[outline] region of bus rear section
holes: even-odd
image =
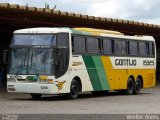
[[[73,57],[77,63],[81,63],[81,66],[84,64],[84,68],[81,68],[78,64],[77,72],[79,69],[79,73],[86,70],[84,76],[78,75],[85,79],[86,85],[86,90],[91,91],[97,94],[103,93],[107,93],[108,91],[113,90],[128,94],[130,95],[135,94],[139,94],[141,89],[144,88],[154,87],[156,82],[156,47],[154,38],[151,36],[126,36],[118,32],[101,30],[88,28],[76,28],[74,29],[83,32],[77,35],[78,32],[72,34],[72,47]],[[78,59],[73,56],[79,57],[79,61]]]

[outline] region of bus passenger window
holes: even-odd
[[[146,43],[146,55],[149,55],[150,53],[149,43]]]
[[[127,49],[126,45],[127,45],[126,41],[121,41],[121,49],[122,55],[125,55],[127,53]]]
[[[150,46],[150,55],[153,56],[154,56],[154,43],[150,43],[152,42],[148,43],[150,44],[149,48]]]
[[[115,53],[118,54],[122,54],[122,41],[120,40],[115,40]]]
[[[88,48],[87,46],[88,49],[87,49],[89,53],[99,53],[99,48],[98,39],[90,38],[88,38],[87,41],[88,45],[87,43]]]
[[[141,42],[137,43],[139,44],[138,48],[139,46],[139,55],[141,55],[145,56],[146,54],[146,46],[145,42]]]
[[[103,50],[104,54],[111,54],[112,53],[111,44],[111,40],[105,39],[103,39]]]
[[[138,53],[138,46],[136,41],[129,41],[129,54],[132,55],[137,55]]]
[[[77,36],[72,36],[72,52],[77,53],[85,53],[86,51],[86,41],[85,37]]]
[[[155,48],[154,43],[152,43],[152,55],[154,56],[155,55],[155,51],[154,46]]]

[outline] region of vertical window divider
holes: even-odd
[[[103,46],[103,38],[101,38],[101,53],[103,54],[104,53]]]

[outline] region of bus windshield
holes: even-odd
[[[21,35],[15,34],[12,40],[12,45],[55,45],[56,39],[55,35],[23,35],[19,34]]]
[[[10,64],[9,73],[14,74],[26,74],[27,72],[27,64],[28,54],[28,50],[24,48],[22,49],[13,49],[11,55],[11,59],[12,59]]]
[[[49,75],[52,73],[53,61],[53,49],[34,49],[32,50],[31,50],[29,63],[28,70],[28,74]]]
[[[11,48],[10,57],[10,61],[8,69],[9,74],[22,75],[55,75],[55,76],[59,75],[59,76],[66,72],[69,61],[69,37],[67,33],[59,33],[57,34],[14,34],[10,48]]]
[[[49,75],[53,74],[53,49],[35,49],[29,48],[31,49],[21,48],[12,49],[11,56],[11,61],[9,69],[9,73],[11,74],[22,75],[30,74],[31,75],[35,74],[38,75]]]

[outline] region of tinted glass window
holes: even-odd
[[[129,54],[132,55],[137,55],[138,49],[137,50],[138,45],[137,47],[137,42],[135,41],[129,41]]]
[[[88,45],[87,43],[88,48],[88,52],[91,53],[99,53],[99,45],[98,41],[100,40],[93,38],[89,38],[87,39]]]
[[[149,44],[149,55],[154,56],[154,44],[155,43],[151,42],[147,44]]]
[[[85,37],[78,36],[74,36],[73,38],[72,36],[72,51],[76,53],[85,53],[86,51],[86,41]]]
[[[12,42],[12,44],[17,45],[55,45],[56,40],[56,36],[54,35],[14,35]]]
[[[115,40],[115,45],[114,46],[116,55],[117,54],[126,54],[126,42],[121,40]]]
[[[150,53],[150,48],[149,43],[146,43],[146,55],[149,55]]]
[[[126,41],[121,41],[121,51],[123,55],[126,54],[126,45],[127,45]]]
[[[69,34],[65,33],[59,33],[61,34],[57,34],[57,45],[59,46],[63,46],[68,47],[69,45]]]
[[[121,54],[121,41],[117,40],[115,40],[115,45],[114,46],[116,55],[117,54]]]
[[[146,55],[146,46],[145,42],[139,42],[139,47],[138,45],[139,49],[139,54],[142,55]]]
[[[105,39],[103,39],[103,50],[104,54],[111,54],[112,53],[111,44],[111,40]]]
[[[154,47],[154,43],[150,43],[150,46],[151,50],[150,48],[151,53],[150,51],[151,55],[155,56],[153,55],[155,54]]]

